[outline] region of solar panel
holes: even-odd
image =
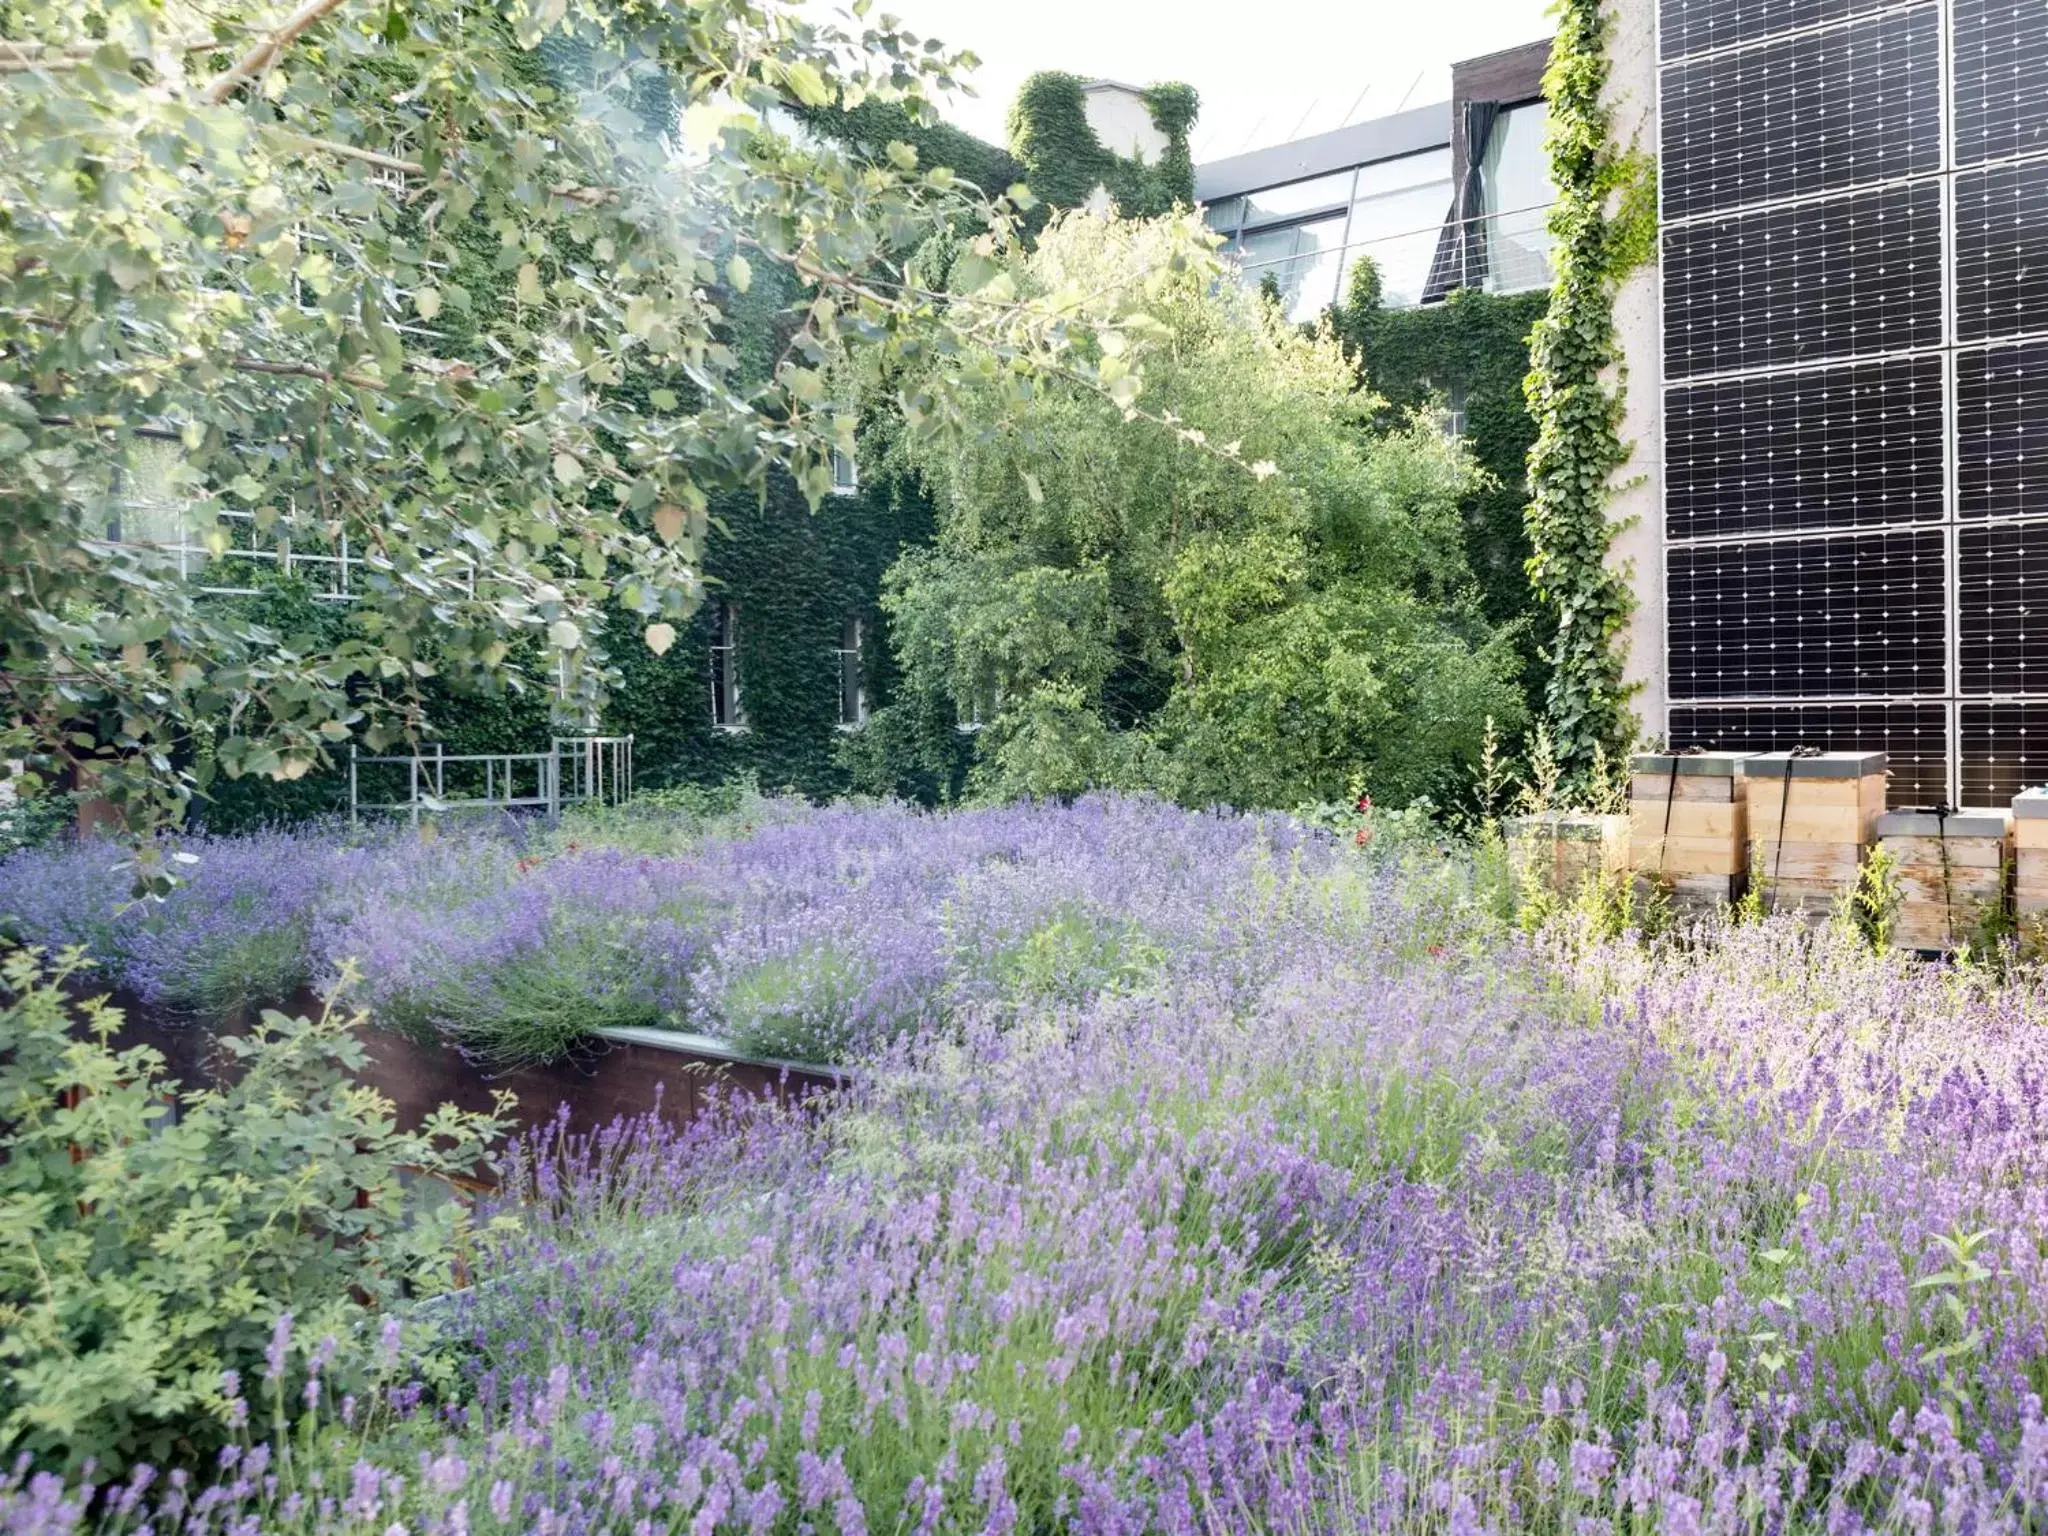
[[[1946,689],[1946,537],[1937,529],[1755,543],[1675,546],[1667,554],[1669,681],[1675,697],[1688,699],[1937,694]]]
[[[1968,520],[2048,512],[2048,341],[2024,345],[1962,352],[1956,362],[1958,482],[1958,517]]]
[[[1791,36],[1762,47],[1691,61],[1665,71],[1662,107],[1675,125],[1665,136],[1661,171],[1664,216],[1671,219],[1938,171],[1941,165],[1938,7],[1930,4],[1868,18],[1846,26]]]
[[[1955,234],[1957,333],[1962,342],[2048,330],[2048,158],[1957,175],[1955,190]]]
[[[1934,180],[1880,188],[1818,203],[1708,219],[1665,230],[1664,320],[1667,379],[1939,346],[1942,341],[1941,188]]]
[[[2021,790],[2048,784],[2048,702],[1965,703],[1960,708],[1961,805],[2003,805]]]
[[[1679,539],[1942,520],[1944,511],[1942,364],[1938,355],[1825,369],[1750,376],[1670,390],[1666,396],[1665,483],[1667,535]]]
[[[1960,687],[1963,694],[2048,694],[2048,524],[2034,523],[1967,526],[1958,532],[1958,596]]]
[[[1662,0],[1660,15],[1661,58],[1669,60],[1802,29],[1885,8],[1885,0]]]
[[[1955,0],[1953,21],[1955,162],[1966,165],[2048,151],[2048,7],[2031,0]]]
[[[1666,638],[1672,739],[1731,748],[1794,744],[1884,748],[1905,771],[1896,793],[1990,804],[2048,776],[2048,0],[1660,0]]]
[[[1948,710],[1942,704],[1805,704],[1672,707],[1669,743],[1679,751],[1695,745],[1711,750],[1783,751],[1806,744],[1831,751],[1876,750],[1887,752],[1892,804],[1931,804],[1946,798],[1948,771]],[[2041,741],[2048,749],[2048,722],[2044,722]]]

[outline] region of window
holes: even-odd
[[[746,725],[741,696],[739,661],[739,606],[728,600],[720,600],[715,611],[713,637],[710,649],[710,667],[713,724],[717,730],[744,731]]]
[[[1343,261],[1344,215],[1339,216],[1244,236],[1241,256],[1245,281],[1256,286],[1270,273],[1278,286],[1283,307],[1291,321],[1310,323],[1338,298],[1337,279]]]
[[[999,717],[1002,711],[1002,699],[1000,687],[993,680],[985,680],[978,685],[965,710],[958,718],[957,729],[964,734],[978,733],[988,723]]]
[[[856,731],[866,722],[867,704],[864,686],[863,652],[864,622],[859,615],[849,615],[844,619],[840,643],[836,650],[839,690],[839,730]]]
[[[1462,441],[1467,433],[1467,393],[1463,384],[1454,384],[1448,391],[1444,428],[1446,436],[1453,442]]]
[[[1442,223],[1453,198],[1450,149],[1446,148],[1361,167],[1347,229],[1343,281],[1348,286],[1350,268],[1361,257],[1371,257],[1380,273],[1383,303],[1390,308],[1414,307],[1422,301],[1441,234]]]
[[[1546,149],[1547,105],[1539,101],[1502,110],[1489,133],[1480,168],[1485,286],[1490,292],[1509,293],[1544,287],[1551,281],[1548,211],[1556,196],[1550,176]]]
[[[843,453],[836,448],[830,450],[828,455],[831,474],[831,489],[833,495],[850,496],[856,494],[859,488],[858,463],[852,455]]]

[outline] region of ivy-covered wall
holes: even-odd
[[[1464,502],[1465,554],[1479,586],[1484,615],[1495,625],[1522,625],[1516,643],[1523,660],[1523,684],[1533,712],[1540,711],[1548,678],[1540,625],[1542,613],[1526,571],[1531,549],[1525,515],[1529,500],[1527,461],[1538,430],[1523,392],[1530,365],[1530,336],[1550,301],[1547,292],[1495,296],[1476,289],[1459,289],[1440,305],[1390,310],[1381,304],[1377,278],[1368,260],[1353,268],[1349,293],[1331,316],[1338,335],[1357,356],[1368,383],[1398,412],[1454,403],[1462,410],[1464,438],[1490,481]]]
[[[1072,208],[1084,204],[1098,185],[1104,187],[1126,217],[1152,217],[1195,202],[1193,169],[1188,136],[1200,108],[1194,88],[1180,83],[1156,84],[1140,93],[1153,125],[1167,140],[1166,148],[1155,163],[1116,154],[1103,145],[1087,119],[1084,80],[1066,72],[1048,71],[1031,75],[1021,88],[1008,116],[1009,146],[1035,196],[1049,208]]]
[[[664,656],[656,657],[623,619],[607,646],[621,674],[599,728],[635,737],[635,773],[641,787],[716,782],[751,772],[766,786],[825,796],[846,788],[848,739],[840,730],[839,648],[846,617],[862,617],[866,692],[871,709],[888,699],[892,678],[891,650],[878,600],[882,575],[905,546],[930,538],[934,519],[929,502],[911,479],[865,465],[858,493],[832,497],[814,514],[791,482],[777,476],[765,502],[714,497],[715,528],[704,557],[712,598]],[[891,141],[910,143],[926,166],[945,165],[992,195],[1026,181],[1045,211],[1081,205],[1102,185],[1126,215],[1149,216],[1195,201],[1188,137],[1199,107],[1192,87],[1154,85],[1141,98],[1168,146],[1154,164],[1111,153],[1089,127],[1080,77],[1042,73],[1027,82],[1010,114],[1011,147],[993,146],[947,124],[918,122],[899,105],[871,101],[853,109],[799,109],[807,125],[864,153],[880,154]],[[518,695],[458,696],[431,681],[421,692],[432,739],[451,753],[537,752],[556,730],[544,688]],[[221,829],[346,811],[348,778],[339,770],[287,784],[218,781],[199,817]],[[780,270],[759,272],[747,295],[724,294],[731,341],[768,372],[796,294]],[[713,721],[710,647],[720,598],[737,604],[744,730],[720,730]],[[927,765],[903,790],[932,798],[957,787],[966,757],[948,722],[920,722],[928,741],[886,754]],[[456,233],[463,257],[456,285],[486,306],[513,281],[495,232],[480,225]],[[346,625],[346,608],[318,602],[301,586],[285,583],[256,600],[282,631]],[[583,64],[573,50],[560,49],[527,67],[572,77]],[[472,328],[465,314],[451,308],[438,321],[458,357]],[[675,102],[661,92],[639,105],[654,132],[672,119]]]

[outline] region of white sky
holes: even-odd
[[[1449,99],[1451,63],[1550,35],[1545,0],[1149,0],[877,0],[876,13],[894,13],[913,32],[973,50],[983,61],[975,79],[976,98],[959,98],[946,109],[950,121],[1000,145],[1009,103],[1025,76],[1042,69],[1062,69],[1088,78],[1109,77],[1140,86],[1164,80],[1181,80],[1197,88],[1203,105],[1190,142],[1197,164],[1296,138],[1408,107]]]

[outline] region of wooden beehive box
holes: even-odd
[[[1627,816],[1557,811],[1510,819],[1503,828],[1511,861],[1518,875],[1538,887],[1563,896],[1575,895],[1590,882],[1620,874],[1628,868],[1630,820]]]
[[[1898,948],[1949,951],[1968,941],[1990,913],[2003,908],[2014,816],[2003,810],[1969,810],[1943,814],[1919,809],[1884,813],[1877,823],[1880,844],[1893,858],[1901,902],[1893,924],[1893,942]]]
[[[1810,757],[1761,753],[1746,760],[1744,780],[1754,871],[1766,909],[1825,915],[1856,886],[1865,850],[1876,840],[1876,824],[1886,807],[1886,759],[1883,753],[1833,752]]]
[[[1663,888],[1680,906],[1714,906],[1740,898],[1748,876],[1748,808],[1743,789],[1747,753],[1690,755],[1642,754],[1633,759],[1630,798],[1631,836],[1630,864],[1639,880]]]
[[[2048,788],[2035,788],[2016,796],[2012,802],[2014,855],[2014,907],[2018,917],[2038,920],[2048,916]]]

